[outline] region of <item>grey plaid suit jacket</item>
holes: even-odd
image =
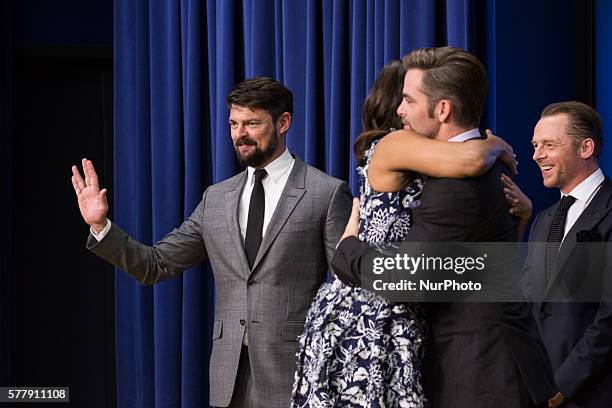
[[[250,362],[258,399],[266,407],[288,407],[296,364],[297,338],[303,329],[305,315],[323,279],[351,210],[351,195],[347,184],[307,165],[296,156],[295,163],[263,239],[253,268],[249,269],[238,221],[238,208],[241,193],[247,178],[246,171],[208,188],[194,211],[182,224],[151,247],[134,240],[113,223],[108,235],[98,243],[91,235],[86,246],[99,256],[125,271],[142,284],[152,284],[175,276],[205,258],[210,259],[215,279],[215,317],[213,329],[213,348],[210,363],[210,405],[227,406],[231,402],[244,333],[248,330]]]

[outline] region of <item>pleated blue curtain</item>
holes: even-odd
[[[612,79],[609,73],[609,68],[612,61],[612,27],[609,23],[612,19],[612,2],[608,1],[597,1],[595,4],[595,56],[596,54],[594,71],[595,71],[595,107],[602,117],[604,126],[605,142],[600,161],[600,165],[605,174],[609,176],[612,174],[612,131],[612,100]]]
[[[180,223],[197,205],[205,188],[239,172],[229,134],[225,96],[234,84],[246,78],[261,75],[273,76],[294,91],[295,113],[287,139],[289,149],[310,164],[349,182],[356,193],[357,182],[351,146],[360,129],[361,105],[377,71],[390,59],[397,59],[415,47],[451,44],[471,48],[473,1],[389,0],[288,1],[274,0],[115,0],[115,182],[112,206],[113,220],[138,240],[151,244]],[[116,273],[117,407],[200,407],[208,405],[208,364],[214,299],[213,278],[207,262],[186,271],[181,277],[150,287],[142,287],[121,271]]]

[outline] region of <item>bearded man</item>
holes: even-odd
[[[174,277],[206,258],[211,262],[215,280],[215,317],[213,329],[213,348],[210,363],[210,405],[221,407],[285,407],[289,405],[298,348],[297,338],[303,329],[305,314],[320,285],[324,282],[328,266],[350,212],[351,194],[347,184],[307,165],[286,148],[285,138],[293,116],[293,96],[287,88],[271,78],[259,77],[237,84],[227,96],[231,137],[238,160],[245,170],[231,178],[207,188],[193,213],[178,227],[152,246],[147,246],[133,239],[107,218],[106,189],[100,189],[92,161],[83,159],[84,180],[74,165],[72,180],[82,217],[91,229],[87,244],[91,251],[129,274],[142,284],[151,284]]]

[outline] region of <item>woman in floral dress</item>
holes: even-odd
[[[421,372],[427,335],[427,320],[421,305],[414,303],[392,303],[366,289],[349,287],[336,278],[332,282],[324,284],[318,292],[306,317],[305,329],[299,340],[300,344],[291,407],[398,407],[421,408],[427,406],[421,382]],[[356,139],[354,147],[360,179],[360,240],[376,247],[382,247],[405,238],[412,223],[412,208],[418,207],[423,181],[407,170],[404,189],[393,193],[380,193],[373,190],[368,181],[367,170],[377,142],[389,132],[404,127],[395,112],[402,100],[402,85],[405,71],[398,60],[386,65],[378,75],[364,105],[362,121],[364,132]],[[486,140],[468,143],[449,143],[430,139],[407,130],[401,130],[414,153],[414,157],[406,157],[406,164],[415,172],[437,177],[469,177],[484,173],[495,161],[500,154],[512,156],[511,149],[504,141],[492,135]]]

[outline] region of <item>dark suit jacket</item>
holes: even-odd
[[[542,403],[554,395],[555,389],[551,368],[527,303],[459,303],[428,303],[428,317],[431,323],[432,335],[427,350],[425,385],[433,407],[529,407],[533,402]],[[509,214],[500,183],[502,165],[498,163],[481,177],[462,179],[427,179],[421,197],[421,205],[414,213],[415,223],[406,240],[414,242],[472,242],[515,241],[517,236],[516,222]],[[336,272],[340,274],[339,268],[358,267],[356,259],[362,255],[340,244],[333,262]]]
[[[600,287],[610,291],[609,279],[612,274],[609,251],[602,247],[604,260],[577,244],[577,240],[609,243],[612,239],[612,182],[606,178],[599,191],[566,235],[559,252],[559,260],[548,288],[544,283],[544,247],[557,204],[539,213],[534,221],[530,235],[529,253],[524,269],[524,287],[533,304],[533,312],[551,361],[559,389],[570,401],[566,406],[603,407],[612,407],[612,304],[605,302],[575,302],[571,300],[587,300],[581,289],[601,282]]]
[[[527,305],[503,303],[428,303],[432,332],[426,378],[433,407],[491,407],[495,406],[514,407],[529,405],[529,399],[525,395],[525,389],[529,392],[533,401],[539,403],[544,402],[554,394],[555,389],[550,366]],[[501,166],[498,162],[490,171],[479,177],[464,179],[427,179],[421,198],[421,206],[415,210],[415,224],[408,236],[408,241],[421,242],[475,242],[516,241],[517,233],[515,220],[509,214],[500,183]]]

